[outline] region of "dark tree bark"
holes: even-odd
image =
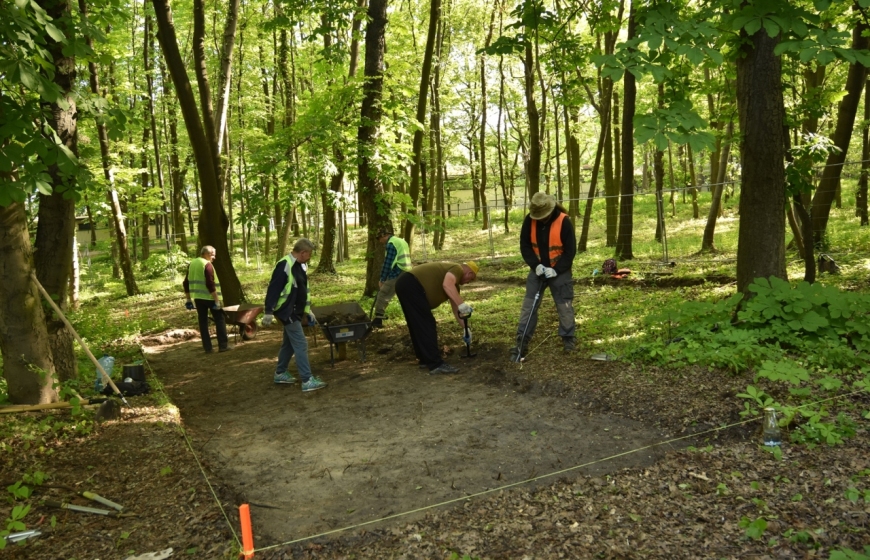
[[[365,37],[365,54],[363,95],[361,111],[361,123],[358,129],[359,158],[358,175],[358,185],[360,196],[368,216],[367,270],[364,295],[371,295],[379,289],[380,269],[383,263],[384,251],[379,249],[375,233],[382,227],[390,227],[390,209],[388,201],[384,197],[383,185],[377,178],[377,172],[371,161],[379,133],[379,127],[382,115],[382,105],[385,44],[386,17],[388,0],[370,0]]]
[[[785,189],[783,123],[784,107],[782,91],[780,58],[773,54],[779,38],[771,38],[763,28],[749,37],[741,30],[742,45],[737,60],[737,99],[740,129],[742,134],[741,153],[742,166],[741,177],[742,188],[739,206],[740,217],[737,259],[737,290],[748,295],[747,288],[756,278],[773,276],[787,280],[785,265]]]
[[[823,246],[831,205],[835,198],[839,185],[843,164],[846,159],[858,106],[867,75],[867,68],[859,63],[852,63],[849,67],[846,83],[846,95],[839,104],[835,130],[832,138],[839,151],[832,151],[828,156],[819,185],[813,198],[811,215],[813,226],[814,242],[817,247]],[[867,49],[870,39],[864,36],[870,29],[864,17],[859,17],[853,30],[852,49],[856,50]],[[860,10],[856,3],[852,10]]]
[[[624,126],[622,142],[622,172],[620,210],[617,240],[615,251],[617,259],[621,261],[633,259],[632,243],[633,227],[633,197],[634,155],[633,121],[636,105],[636,80],[634,75],[627,71],[624,76],[623,89],[623,119]],[[632,2],[628,20],[628,40],[634,38],[636,29],[636,13],[635,2]]]
[[[409,195],[411,199],[411,203],[408,208],[408,212],[411,217],[404,222],[403,237],[409,245],[413,246],[414,227],[414,217],[420,193],[420,180],[423,144],[428,95],[438,27],[441,16],[441,0],[430,0],[429,24],[421,74],[420,86],[417,101],[416,119],[419,124],[420,128],[414,132],[412,147],[412,161],[410,173]],[[366,40],[366,64],[368,64],[368,34]],[[372,8],[370,3],[369,14]],[[375,0],[380,2],[385,0]]]
[[[856,209],[857,215],[860,219],[860,225],[865,226],[870,225],[870,221],[868,221],[868,174],[870,174],[870,133],[870,101],[870,80],[865,84],[864,103],[864,124],[862,128],[862,161],[861,172],[859,180],[856,204]]]
[[[227,231],[229,223],[221,201],[222,191],[212,148],[209,142],[200,117],[185,66],[179,51],[169,0],[152,0],[155,11],[158,29],[158,37],[164,57],[175,87],[194,156],[202,191],[201,203],[202,207],[199,222],[199,237],[200,245],[213,245],[219,257],[215,260],[215,267],[221,282],[221,289],[226,306],[240,303],[244,297],[240,282],[233,266],[227,240]]]
[[[12,404],[36,404],[54,402],[58,400],[57,392],[52,388],[55,380],[55,371],[46,323],[46,319],[38,290],[31,277],[34,268],[33,255],[28,232],[24,204],[13,203],[5,207],[0,206],[0,280],[0,354],[4,357],[2,373],[7,383],[7,392]],[[48,375],[41,375],[38,371],[43,371]]]
[[[64,173],[55,163],[47,167],[53,190],[51,195],[40,194],[35,251],[36,274],[40,282],[62,310],[67,309],[67,298],[71,268],[71,258],[75,243],[75,178]],[[77,108],[72,91],[76,80],[75,57],[64,54],[64,44],[49,39],[48,46],[55,69],[53,80],[63,94],[66,108],[57,103],[51,103],[48,124],[57,134],[62,144],[78,157],[77,132]],[[73,346],[73,337],[59,317],[55,317],[53,312],[44,314],[55,370],[59,380],[64,381],[77,378],[77,363]],[[40,4],[68,38],[73,38],[74,29],[68,23],[71,17],[71,6],[67,0],[42,0]]]

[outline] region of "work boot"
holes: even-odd
[[[563,349],[565,353],[572,353],[575,349],[575,337],[563,337]]]
[[[515,347],[511,348],[509,358],[510,362],[517,362],[519,357],[525,357],[528,351],[528,347],[530,339],[528,337],[524,338],[521,336],[517,336],[516,343]]]
[[[374,318],[371,324],[371,328],[376,329],[383,328],[383,318],[381,317],[378,317]]]

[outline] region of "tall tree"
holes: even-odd
[[[222,204],[222,191],[217,162],[217,148],[214,121],[209,118],[213,112],[206,109],[206,117],[201,120],[185,65],[180,53],[169,0],[152,0],[158,27],[158,39],[176,91],[196,163],[202,194],[201,198],[202,210],[199,219],[199,245],[213,245],[219,257],[215,260],[216,271],[221,283],[221,289],[225,303],[231,305],[240,303],[244,297],[240,282],[234,268],[227,240],[229,221]],[[195,52],[203,47],[196,47],[197,43],[201,44],[204,24],[200,22],[195,26],[199,32],[194,34]],[[198,76],[204,72],[204,55],[196,55]],[[194,13],[196,21],[205,16],[195,8]],[[208,106],[211,102],[207,94],[203,99]],[[211,134],[207,136],[206,129],[211,129]]]
[[[361,119],[357,137],[359,158],[358,173],[358,188],[368,219],[367,266],[365,294],[372,294],[379,289],[380,270],[384,257],[384,252],[377,247],[376,232],[383,227],[390,228],[390,205],[384,194],[383,185],[377,176],[377,170],[373,163],[379,135],[379,128],[383,110],[381,102],[383,94],[385,39],[388,0],[370,0],[365,36],[365,54],[363,95],[361,111]]]
[[[741,42],[737,62],[737,102],[740,128],[743,140],[741,144],[741,180],[742,188],[739,205],[740,219],[738,238],[737,273],[737,291],[747,293],[748,286],[757,278],[773,276],[787,280],[785,265],[785,187],[783,125],[784,105],[782,91],[780,58],[773,53],[779,40],[762,27],[750,35],[744,27],[740,33]]]
[[[35,245],[35,265],[38,279],[62,310],[66,310],[73,251],[78,249],[75,245],[75,204],[76,192],[75,168],[64,168],[56,161],[47,166],[52,188],[51,194],[39,194],[38,224]],[[65,36],[65,40],[50,40],[48,46],[54,68],[53,81],[60,89],[60,97],[50,104],[47,125],[53,130],[62,146],[77,158],[78,154],[77,108],[73,91],[76,78],[75,59],[65,45],[76,37],[71,15],[71,6],[68,0],[43,0],[40,4],[53,21],[56,28]],[[52,312],[45,314],[46,326],[56,372],[61,380],[75,379],[78,369],[73,347],[73,337],[61,319]]]
[[[811,216],[813,224],[814,241],[817,247],[822,247],[829,217],[831,205],[838,191],[843,164],[847,155],[861,94],[864,87],[868,68],[860,61],[850,63],[846,84],[846,95],[839,105],[833,140],[838,149],[830,152],[819,185],[813,198]],[[870,44],[870,40],[867,36],[870,32],[870,27],[867,23],[866,14],[857,16],[852,36],[852,50],[857,51],[867,49]],[[855,3],[852,9],[859,13],[863,10]]]
[[[416,113],[417,128],[414,133],[412,144],[412,159],[410,175],[409,195],[411,199],[411,203],[408,208],[409,217],[404,224],[403,238],[412,246],[415,224],[416,208],[420,194],[420,175],[425,172],[421,170],[424,131],[425,127],[428,97],[437,32],[441,14],[441,0],[430,0],[429,23],[423,61],[420,78],[420,86],[418,91]],[[366,40],[366,64],[368,64],[368,34]]]
[[[634,131],[634,117],[636,105],[636,79],[632,71],[625,71],[623,86],[623,119],[624,127],[622,139],[622,174],[619,222],[616,249],[616,255],[619,260],[633,260],[632,242],[633,228]],[[628,21],[628,40],[634,39],[636,32],[636,0],[631,2]]]

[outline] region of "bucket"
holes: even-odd
[[[130,378],[134,381],[145,382],[145,372],[143,364],[131,364],[129,365],[123,365],[123,380]]]

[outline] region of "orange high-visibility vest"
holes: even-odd
[[[559,216],[553,221],[550,227],[548,240],[549,258],[551,266],[555,266],[557,261],[564,251],[561,235],[562,223],[567,214],[560,212]],[[531,241],[532,247],[540,262],[541,258],[537,241],[537,220],[533,219],[531,225]]]

